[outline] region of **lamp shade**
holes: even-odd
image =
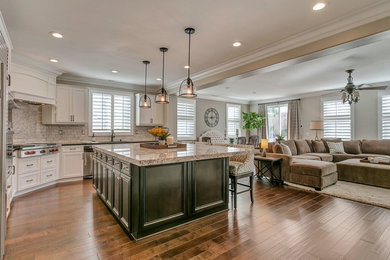
[[[263,149],[267,149],[268,147],[268,139],[261,139],[261,142],[260,147]]]
[[[321,121],[311,121],[310,125],[310,129],[313,130],[323,130],[323,122]]]

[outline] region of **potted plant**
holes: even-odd
[[[277,135],[275,140],[279,143],[284,140],[285,137],[281,135]]]
[[[157,138],[158,138],[158,142],[160,145],[164,145],[166,142],[166,138],[171,135],[170,134],[167,129],[164,129],[156,126],[152,129],[148,130],[148,132]]]
[[[243,123],[244,121],[243,129],[249,130],[250,131],[257,130],[257,136],[260,136],[259,131],[260,127],[262,127],[264,126],[264,122],[262,121],[266,118],[255,112],[252,112],[248,113],[242,112],[243,116]]]

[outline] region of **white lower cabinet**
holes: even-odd
[[[43,170],[42,169],[40,179],[41,177],[41,183],[46,183],[54,181],[57,179],[57,169],[55,168],[53,169],[49,169]]]
[[[83,146],[66,146],[61,148],[61,175],[60,173],[61,178],[67,178],[82,177],[83,175],[83,152],[84,154]]]
[[[36,186],[40,184],[40,173],[39,171],[35,171],[37,172],[26,173],[19,175],[18,186],[18,190],[23,190]]]

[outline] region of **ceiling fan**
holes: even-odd
[[[375,86],[368,84],[362,84],[358,85],[358,86],[354,85],[353,80],[352,73],[355,69],[349,69],[345,71],[348,73],[347,84],[344,88],[345,89],[341,90],[343,103],[348,103],[351,105],[352,103],[356,103],[359,101],[360,97],[359,91],[366,90],[384,90],[389,86]]]

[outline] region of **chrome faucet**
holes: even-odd
[[[115,134],[113,129],[111,132],[111,142],[113,142],[115,137]]]

